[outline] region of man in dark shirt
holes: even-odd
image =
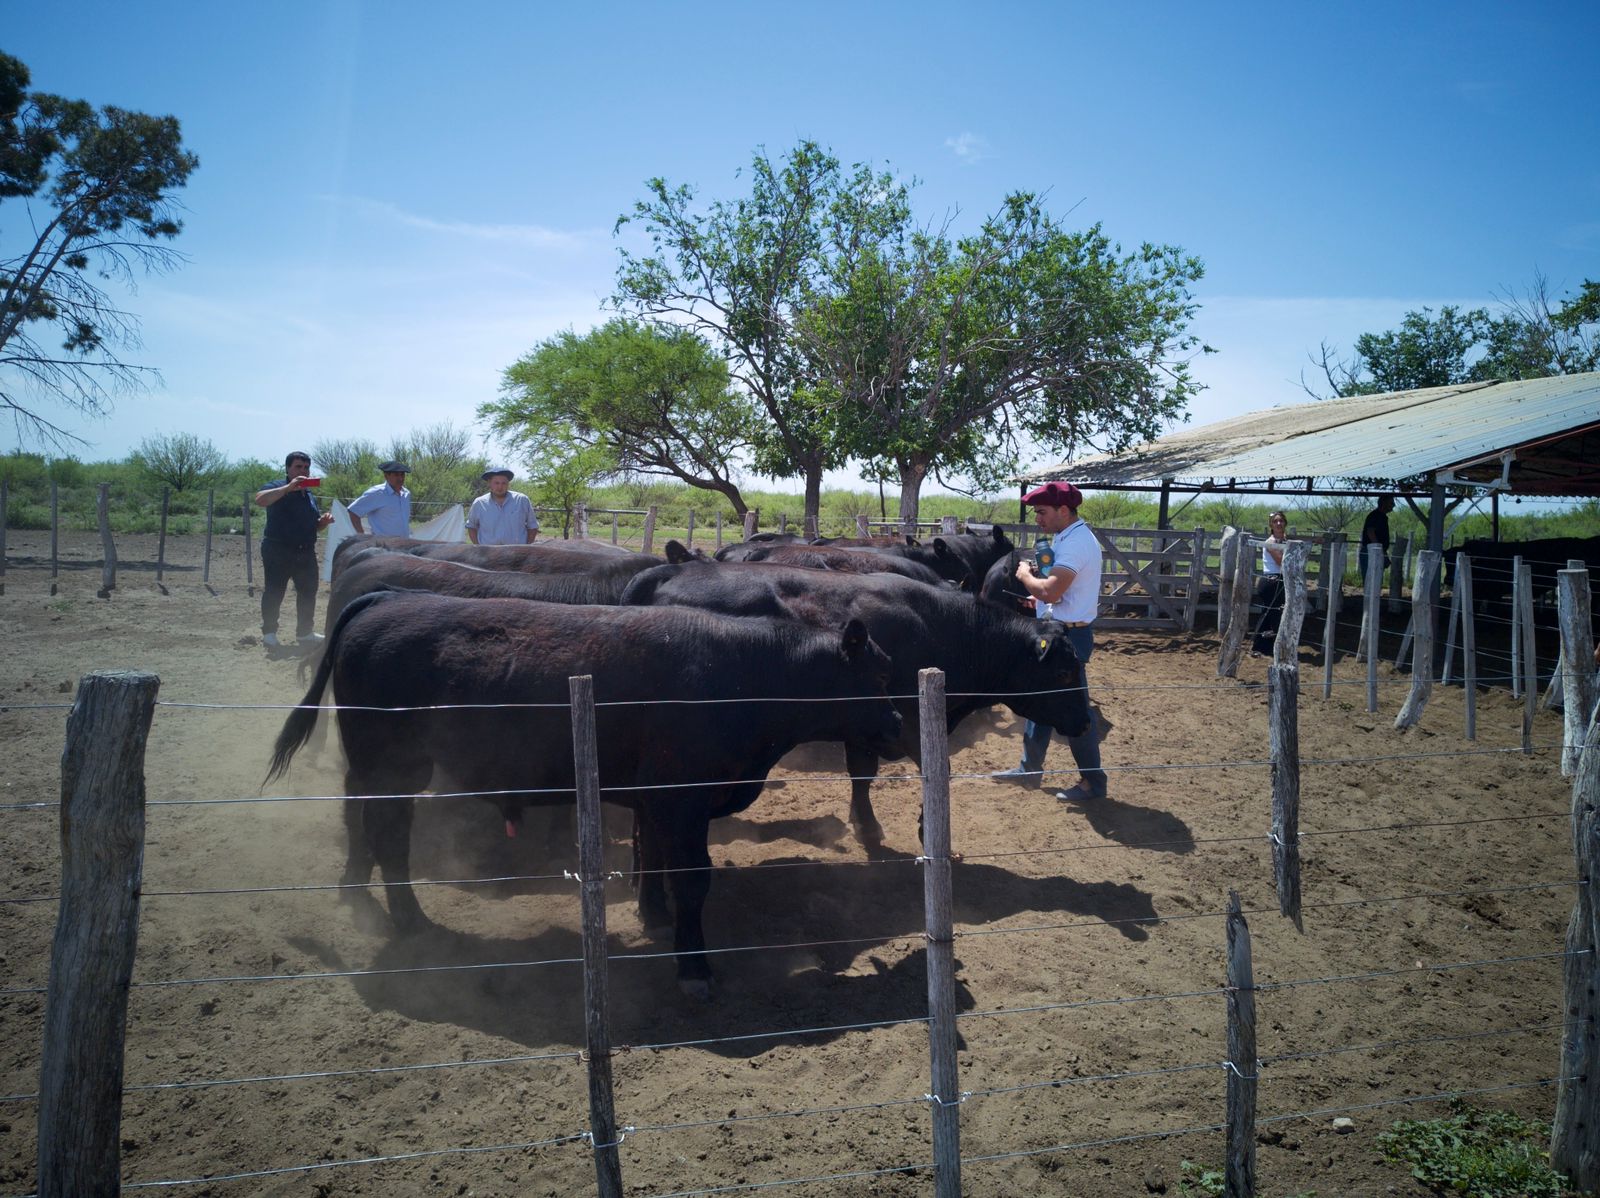
[[[1360,568],[1364,577],[1367,567],[1367,547],[1372,544],[1382,545],[1383,553],[1383,566],[1387,566],[1389,562],[1389,550],[1391,539],[1387,515],[1393,510],[1395,503],[1393,496],[1385,495],[1380,498],[1374,510],[1367,515],[1362,529]]]
[[[279,611],[289,583],[292,579],[296,594],[296,634],[299,644],[310,646],[323,639],[314,629],[318,568],[315,550],[317,532],[332,521],[332,514],[321,514],[308,485],[311,461],[308,454],[294,450],[285,459],[286,478],[270,483],[255,495],[255,503],[267,510],[265,530],[261,540],[264,586],[262,597],[262,642],[270,648],[278,647]]]

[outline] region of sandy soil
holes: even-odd
[[[1458,754],[1516,746],[1521,710],[1502,690],[1480,695],[1477,745],[1462,740],[1462,691],[1437,689],[1417,731],[1392,730],[1405,682],[1385,676],[1379,713],[1368,715],[1352,663],[1326,702],[1312,654],[1304,655],[1301,736],[1304,770],[1305,932],[1278,916],[1271,877],[1264,661],[1246,660],[1237,683],[1215,680],[1215,640],[1110,632],[1093,660],[1091,682],[1114,728],[1105,746],[1114,798],[1089,810],[973,777],[1015,762],[1021,727],[1005,710],[963,726],[953,758],[962,1086],[962,1148],[972,1195],[1178,1193],[1182,1160],[1220,1165],[1223,1141],[1207,1128],[1224,1117],[1223,908],[1232,887],[1251,915],[1258,983],[1380,975],[1260,993],[1261,1118],[1258,1154],[1261,1194],[1423,1194],[1402,1168],[1380,1162],[1375,1133],[1441,1105],[1369,1106],[1435,1092],[1519,1086],[1558,1074],[1560,961],[1538,960],[1450,969],[1432,967],[1560,952],[1572,899],[1567,790],[1550,752]],[[591,1161],[582,1143],[523,1147],[587,1128],[579,971],[564,963],[580,951],[570,853],[533,833],[507,841],[489,807],[428,802],[416,833],[418,877],[545,875],[542,879],[424,887],[418,895],[441,932],[399,941],[331,891],[344,857],[339,805],[329,801],[208,803],[256,797],[281,712],[226,707],[296,701],[295,660],[266,656],[237,538],[218,538],[209,591],[199,578],[200,539],[175,541],[162,595],[146,539],[124,538],[120,589],[102,602],[94,539],[68,536],[57,595],[50,595],[47,537],[12,532],[0,616],[0,734],[4,804],[56,799],[65,710],[76,677],[95,668],[141,667],[161,675],[163,702],[156,717],[148,752],[149,819],[144,902],[126,1056],[125,1179],[140,1182],[458,1148],[487,1149],[182,1187],[186,1194],[592,1194]],[[609,905],[613,966],[614,1041],[641,1047],[614,1060],[626,1190],[654,1194],[928,1163],[927,1041],[917,1019],[926,1009],[915,781],[887,779],[875,791],[888,847],[869,858],[846,826],[847,784],[786,766],[754,809],[714,827],[707,932],[718,955],[719,996],[709,1005],[682,998],[619,881]],[[0,811],[7,899],[56,893],[57,812]],[[5,988],[45,985],[54,904],[0,903]],[[0,995],[0,1091],[24,1096],[36,1089],[42,994]],[[0,1190],[21,1194],[33,1186],[35,1104],[0,1102]],[[929,1195],[932,1175],[923,1169],[832,1181],[787,1192]],[[276,796],[336,796],[340,763],[334,750],[302,756]],[[1480,1099],[1547,1119],[1555,1091],[1535,1084]],[[141,1089],[182,1081],[330,1072],[334,1075],[197,1088]],[[1535,742],[1559,742],[1559,716],[1539,714]],[[1329,1112],[1348,1109],[1356,1130],[1337,1135]],[[292,893],[195,893],[293,884]]]

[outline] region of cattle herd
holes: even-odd
[[[852,777],[851,820],[868,845],[882,840],[868,792],[880,757],[919,756],[917,672],[935,666],[947,674],[947,726],[996,703],[1072,736],[1089,727],[1081,669],[1059,624],[1035,620],[1002,595],[995,577],[1015,555],[1011,541],[999,531],[936,538],[930,545],[885,539],[801,543],[797,538],[765,537],[727,547],[712,559],[670,541],[664,559],[589,542],[483,547],[360,536],[342,542],[335,555],[324,643],[305,696],[278,736],[268,778],[280,776],[317,727],[317,710],[330,684],[345,756],[346,884],[364,886],[378,867],[397,932],[414,932],[427,921],[408,884],[413,797],[428,789],[478,795],[497,808],[511,834],[530,805],[571,805],[575,794],[568,678],[593,676],[601,797],[634,812],[640,916],[653,935],[671,928],[681,986],[692,995],[710,993],[701,915],[709,885],[708,821],[749,808],[778,759],[803,741],[842,741]]]

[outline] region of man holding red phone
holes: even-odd
[[[273,649],[279,646],[278,630],[280,608],[291,579],[296,593],[296,634],[298,643],[310,647],[324,638],[314,630],[318,569],[315,549],[317,532],[332,522],[332,513],[321,513],[311,490],[322,480],[310,478],[311,456],[301,451],[292,451],[285,459],[286,478],[269,483],[255,495],[255,504],[267,510],[266,525],[261,542],[263,569],[262,616],[263,644]]]

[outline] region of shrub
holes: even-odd
[[[1428,1185],[1475,1198],[1561,1198],[1567,1180],[1549,1166],[1545,1145],[1549,1129],[1509,1112],[1478,1110],[1458,1100],[1451,1102],[1452,1115],[1443,1119],[1395,1122],[1392,1130],[1377,1137],[1379,1147],[1389,1159],[1410,1165],[1412,1176]]]

